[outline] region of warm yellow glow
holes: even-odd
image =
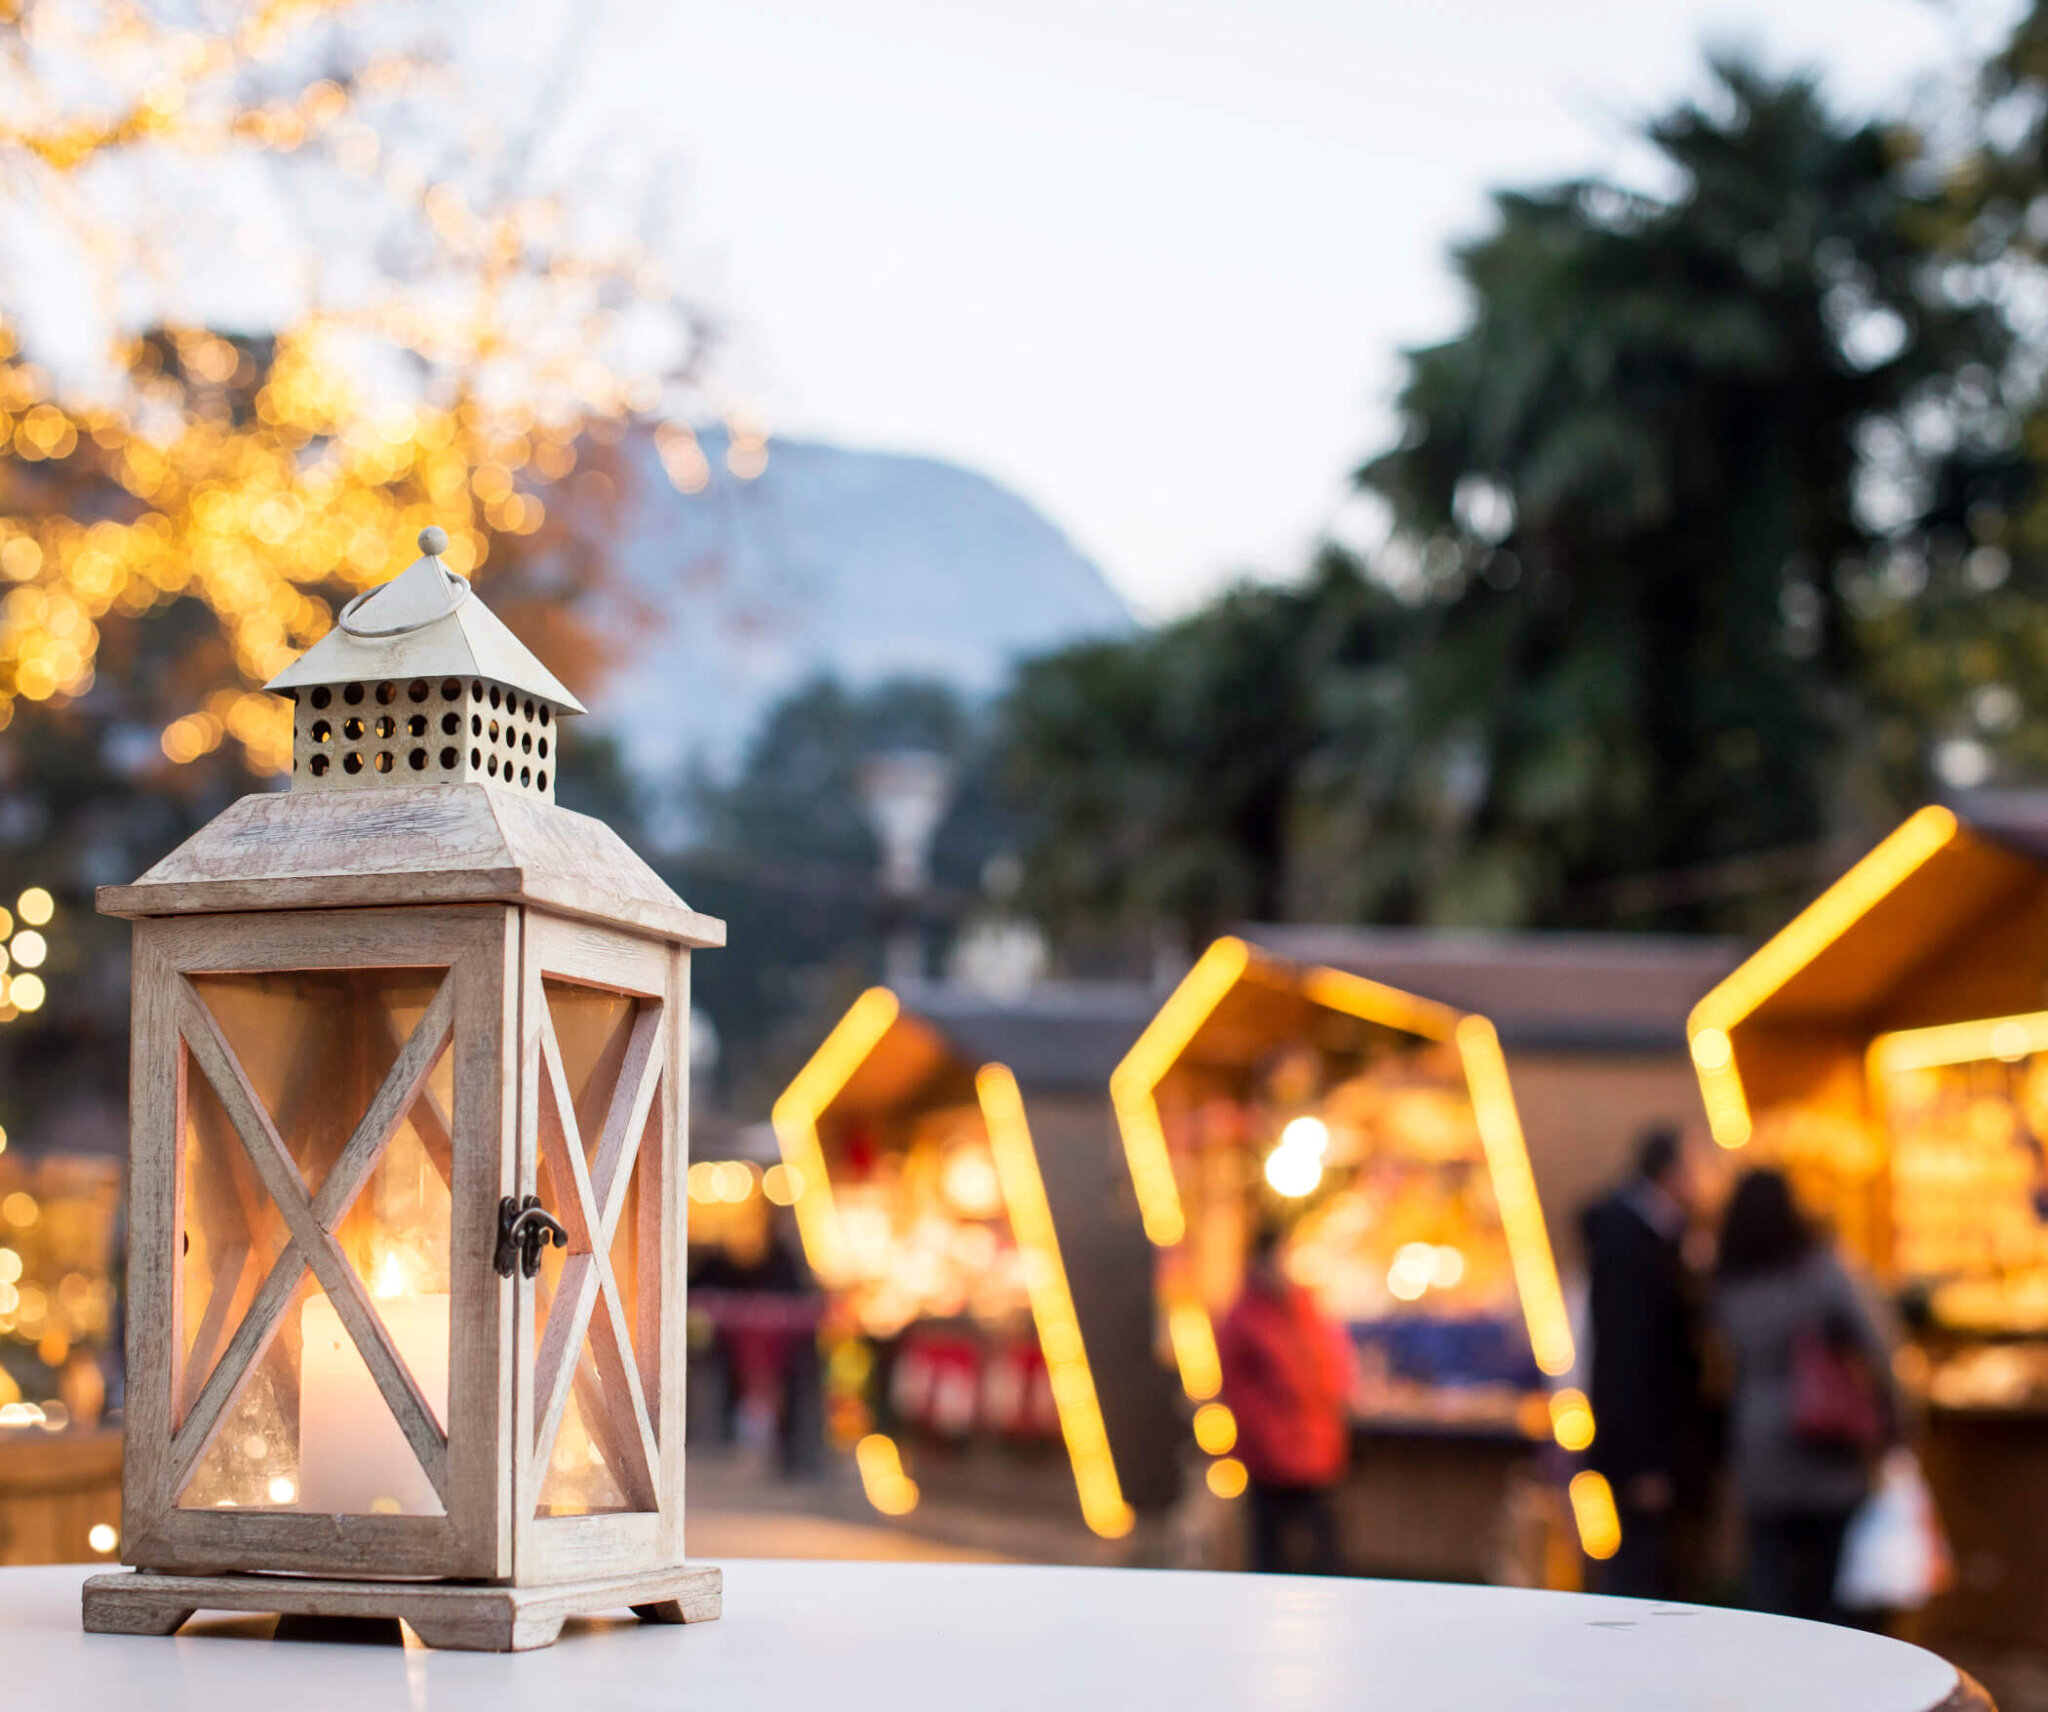
[[[0,1126],[0,1153],[4,1153],[6,1149],[8,1141],[7,1133],[4,1126]]]
[[[1123,1497],[1064,1267],[1020,1091],[1012,1071],[1000,1064],[987,1064],[976,1074],[976,1086],[1011,1232],[1023,1257],[1027,1291],[1085,1523],[1100,1537],[1119,1538],[1130,1532],[1135,1517]]]
[[[1874,1037],[1867,1056],[1872,1074],[1880,1075],[1995,1059],[2011,1063],[2048,1049],[2048,1011],[1884,1033]]]
[[[17,900],[17,912],[22,920],[31,926],[38,927],[47,925],[54,915],[54,901],[48,890],[36,885],[23,891]]]
[[[1943,806],[1931,805],[1913,815],[1698,1003],[1690,1018],[1689,1033],[1708,1028],[1732,1029],[1924,863],[1951,842],[1959,829],[1955,815]]]
[[[271,1478],[268,1483],[267,1490],[271,1502],[282,1505],[294,1502],[298,1494],[297,1484],[287,1476],[279,1475]]]
[[[1228,1500],[1240,1497],[1248,1487],[1248,1473],[1243,1463],[1233,1457],[1225,1457],[1210,1464],[1206,1477],[1208,1488],[1217,1497]]]
[[[1280,1146],[1309,1152],[1319,1160],[1327,1155],[1331,1141],[1328,1126],[1321,1118],[1311,1115],[1303,1115],[1290,1120],[1281,1131]]]
[[[373,1296],[382,1300],[390,1300],[406,1295],[409,1282],[403,1265],[395,1251],[387,1251],[377,1268],[372,1287]]]
[[[41,967],[47,955],[47,942],[42,934],[32,929],[26,929],[15,935],[8,949],[12,964],[24,970],[31,970]]]
[[[1234,1448],[1237,1435],[1235,1419],[1231,1410],[1219,1401],[1203,1405],[1195,1411],[1192,1426],[1197,1445],[1210,1456],[1223,1456]]]
[[[875,1509],[884,1515],[899,1516],[907,1514],[915,1508],[920,1496],[918,1487],[904,1472],[898,1448],[892,1439],[879,1433],[871,1433],[861,1439],[855,1447],[855,1458],[866,1498]]]
[[[1364,1020],[1436,1040],[1450,1039],[1459,1014],[1454,1009],[1348,972],[1322,967],[1306,969],[1301,978],[1301,991],[1311,1002]]]
[[[1953,812],[1932,804],[1915,813],[1701,1000],[1689,1017],[1688,1028],[1712,1135],[1725,1148],[1745,1146],[1754,1131],[1730,1032],[1869,912],[1875,905],[1953,840],[1960,828]]]
[[[1305,1148],[1292,1147],[1283,1143],[1267,1157],[1264,1167],[1264,1176],[1269,1186],[1279,1195],[1290,1198],[1300,1198],[1313,1192],[1319,1185],[1324,1174],[1324,1167],[1319,1156]]]
[[[1476,1123],[1482,1140],[1534,1357],[1541,1371],[1555,1376],[1569,1371],[1575,1361],[1574,1340],[1506,1066],[1493,1025],[1486,1018],[1470,1014],[1457,1023],[1454,1037],[1464,1068]]]
[[[1595,1470],[1582,1470],[1570,1479],[1568,1492],[1581,1545],[1587,1556],[1596,1560],[1605,1560],[1614,1556],[1621,1542],[1621,1528],[1611,1488],[1605,1477]]]
[[[762,1189],[765,1196],[773,1205],[790,1206],[800,1197],[803,1187],[802,1173],[784,1164],[777,1163],[768,1167],[762,1178]]]
[[[1109,1079],[1111,1098],[1147,1237],[1157,1246],[1172,1246],[1185,1235],[1185,1217],[1154,1092],[1162,1079],[1249,964],[1250,949],[1241,939],[1226,937],[1211,944],[1171,994]]]
[[[17,1282],[23,1274],[24,1264],[21,1255],[12,1248],[0,1247],[0,1284],[12,1284]]]
[[[1595,1424],[1589,1401],[1583,1392],[1574,1388],[1564,1388],[1551,1395],[1549,1406],[1554,1438],[1563,1449],[1574,1452],[1582,1451],[1591,1445],[1595,1436]]]
[[[1221,1389],[1220,1357],[1209,1315],[1198,1303],[1182,1303],[1170,1309],[1167,1318],[1169,1338],[1185,1393],[1190,1399],[1199,1402],[1215,1397]]]
[[[115,1551],[119,1542],[118,1531],[110,1524],[100,1523],[89,1528],[87,1539],[88,1546],[95,1554],[108,1555]]]
[[[7,1001],[23,1012],[33,1012],[41,1008],[46,998],[46,988],[40,977],[30,972],[12,976],[7,985]]]
[[[875,986],[859,996],[775,1104],[770,1115],[784,1164],[799,1187],[793,1204],[806,1257],[818,1280],[830,1288],[842,1274],[842,1238],[816,1123],[893,1024],[900,1011],[900,1002],[890,989]]]
[[[35,1198],[26,1191],[14,1191],[0,1201],[0,1217],[4,1217],[7,1222],[18,1227],[27,1228],[36,1224],[40,1216],[40,1207]]]

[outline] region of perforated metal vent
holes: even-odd
[[[364,790],[441,783],[481,782],[553,802],[560,709],[545,700],[482,677],[443,677],[317,685],[291,690],[295,702],[292,788],[296,791]]]

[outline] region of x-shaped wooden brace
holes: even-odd
[[[175,1435],[171,1447],[172,1492],[182,1492],[223,1422],[234,1398],[274,1338],[306,1270],[310,1268],[351,1337],[427,1477],[447,1506],[447,1438],[384,1328],[362,1280],[333,1235],[412,1106],[453,1030],[454,982],[446,979],[402,1048],[367,1110],[329,1169],[318,1194],[308,1198],[302,1176],[217,1022],[188,980],[180,982],[178,1026],[193,1059],[211,1084],[261,1183],[285,1223],[289,1237]]]
[[[592,1160],[588,1166],[554,1026],[543,1002],[539,1032],[542,1093],[539,1108],[541,1150],[555,1184],[572,1186],[572,1201],[556,1210],[569,1232],[569,1249],[552,1297],[535,1368],[536,1426],[534,1491],[554,1443],[573,1386],[583,1419],[629,1505],[639,1510],[656,1510],[660,1451],[609,1251],[663,1068],[665,1051],[660,1005],[642,1005],[635,1019]],[[593,1383],[579,1358],[587,1332],[597,1372]]]

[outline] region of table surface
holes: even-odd
[[[0,1570],[0,1655],[9,1706],[75,1712],[99,1706],[190,1708],[195,1712],[356,1712],[387,1705],[417,1712],[617,1712],[639,1708],[853,1712],[980,1708],[1171,1707],[1176,1712],[1336,1708],[1423,1712],[1932,1712],[1958,1690],[1957,1671],[1927,1651],[1854,1631],[1730,1611],[1508,1589],[1355,1580],[979,1565],[741,1562],[727,1564],[723,1619],[684,1628],[573,1620],[553,1648],[512,1656],[269,1640],[269,1618],[200,1617],[175,1639],[83,1634],[78,1619],[85,1565]]]

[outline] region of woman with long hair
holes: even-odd
[[[1724,1212],[1716,1268],[1715,1313],[1733,1363],[1732,1456],[1737,1496],[1744,1522],[1746,1602],[1756,1609],[1796,1617],[1849,1622],[1833,1595],[1843,1539],[1851,1515],[1871,1489],[1875,1458],[1895,1435],[1898,1412],[1891,1376],[1891,1342],[1829,1240],[1803,1217],[1784,1174],[1759,1168],[1740,1178]]]

